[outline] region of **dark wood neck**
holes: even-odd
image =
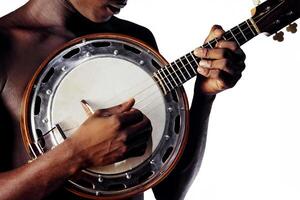
[[[182,86],[186,82],[192,78],[197,75],[197,70],[196,70],[201,59],[195,56],[192,51],[176,60],[168,65],[162,68],[155,72],[153,77],[159,84],[163,90],[165,94],[169,93],[171,91],[176,88]],[[244,44],[259,34],[256,30],[250,18],[242,23],[234,27],[225,33],[223,35],[221,38],[210,41],[202,46],[200,47],[206,48],[210,48],[210,49],[215,47],[218,41],[223,40],[234,41],[240,46]]]

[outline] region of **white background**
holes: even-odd
[[[232,89],[219,94],[214,104],[210,120],[209,133],[206,151],[201,169],[186,198],[188,200],[242,200],[264,200],[268,199],[277,200],[287,199],[292,200],[300,199],[300,104],[299,78],[300,72],[300,54],[298,48],[300,41],[300,35],[285,33],[285,41],[281,43],[273,41],[271,37],[259,36],[242,47],[247,55],[247,67],[240,82]],[[129,0],[128,5],[121,13],[121,17],[146,26],[154,33],[161,52],[170,62],[201,44],[213,24],[220,24],[227,30],[250,17],[250,10],[253,6],[252,0],[211,0],[207,1],[195,0]],[[0,15],[2,16],[23,4],[26,0],[0,1]],[[193,81],[186,85],[187,93],[191,96]],[[151,193],[147,192],[146,199],[152,200]]]

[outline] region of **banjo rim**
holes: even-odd
[[[31,152],[29,146],[32,142],[32,139],[30,137],[30,131],[29,122],[30,118],[29,114],[30,102],[32,93],[34,86],[35,81],[39,76],[42,71],[53,58],[61,52],[67,48],[75,45],[83,41],[86,41],[94,39],[117,39],[125,41],[142,47],[146,49],[152,53],[158,60],[166,66],[168,62],[163,56],[154,49],[144,42],[136,38],[126,35],[122,34],[108,33],[98,33],[94,34],[91,34],[79,37],[68,42],[59,47],[46,58],[38,68],[35,72],[32,78],[28,84],[24,92],[22,103],[21,102],[20,126],[23,142],[27,153],[32,160]],[[125,193],[115,194],[111,196],[96,196],[79,191],[73,188],[71,184],[65,185],[65,188],[69,191],[77,195],[85,198],[94,199],[112,200],[126,198],[145,191],[151,188],[159,183],[167,177],[175,167],[183,153],[185,147],[187,143],[189,132],[189,107],[188,100],[187,96],[183,87],[178,88],[182,95],[184,104],[185,112],[184,130],[184,134],[183,139],[178,152],[168,169],[162,175],[158,177],[146,184],[142,187],[136,188]]]

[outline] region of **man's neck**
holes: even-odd
[[[31,27],[35,27],[39,28],[43,27],[50,28],[57,28],[64,31],[73,33],[76,37],[84,34],[88,34],[92,32],[97,32],[100,23],[93,22],[82,15],[76,10],[68,0],[31,0],[20,10],[21,16],[19,20],[26,20],[25,24],[30,24]],[[26,16],[26,19],[22,19],[22,17]],[[103,22],[104,24],[107,22]]]
[[[67,0],[30,0],[24,7],[25,11],[28,16],[27,20],[29,20],[32,24],[33,25],[40,26],[53,27],[60,26],[58,27],[63,27],[67,24],[70,19],[74,17],[74,15],[78,15],[77,11],[67,2]]]

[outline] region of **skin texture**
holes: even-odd
[[[30,0],[27,4],[14,12],[0,19],[0,87],[1,91],[0,108],[0,119],[1,125],[0,132],[4,139],[0,143],[0,157],[1,161],[0,168],[0,200],[9,199],[43,199],[62,186],[65,180],[76,173],[80,169],[97,165],[105,165],[134,155],[133,152],[143,153],[147,141],[151,133],[151,123],[144,114],[133,108],[134,100],[129,100],[117,106],[97,111],[85,121],[73,135],[56,148],[40,157],[32,163],[26,164],[28,158],[23,147],[19,126],[20,107],[24,90],[36,69],[49,54],[64,43],[81,35],[96,32],[97,23],[104,23],[112,17],[118,10],[112,11],[108,5],[121,3],[116,0],[72,0],[68,3],[62,0]],[[183,199],[188,189],[200,167],[205,145],[207,126],[211,106],[216,94],[228,88],[233,87],[240,77],[244,67],[244,55],[234,42],[220,41],[214,50],[200,49],[195,50],[195,55],[203,58],[198,69],[199,73],[195,86],[195,91],[190,114],[190,137],[183,155],[173,172],[162,182],[153,188],[154,193],[157,199]],[[218,26],[214,26],[207,39],[222,36],[223,30]],[[134,140],[141,137],[145,140]],[[128,148],[136,145],[136,149]],[[79,11],[82,16],[77,16]],[[78,26],[74,26],[75,21]]]
[[[120,9],[113,9],[107,5],[111,4],[109,3],[117,4],[119,3],[126,4],[127,0],[113,0],[115,1],[101,0],[102,1],[88,0],[83,1],[81,0],[70,0],[70,3],[84,16],[90,20],[94,22],[103,22],[109,20],[112,15],[117,13],[120,12]]]

